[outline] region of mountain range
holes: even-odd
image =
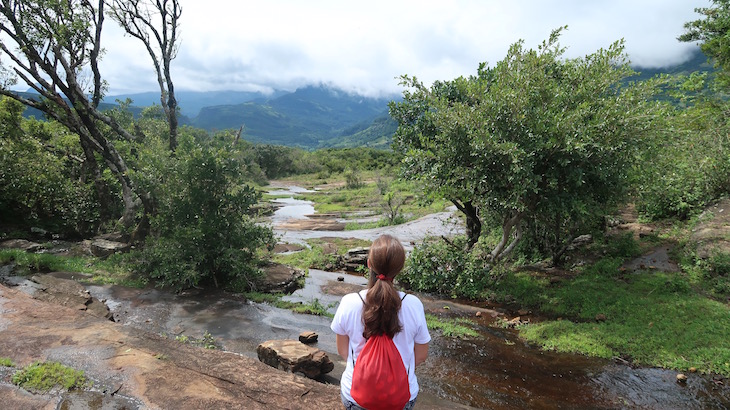
[[[310,149],[365,146],[379,148],[388,148],[397,126],[388,114],[388,103],[392,100],[399,100],[400,96],[396,95],[389,98],[372,98],[346,92],[322,84],[300,88],[292,92],[277,90],[271,93],[228,91],[202,92],[180,91],[176,93],[181,112],[180,123],[212,131],[243,128],[242,138],[257,143],[293,146]],[[686,74],[696,71],[710,72],[714,71],[706,56],[697,50],[687,62],[659,69],[635,68],[640,74],[631,80],[642,80],[661,73],[672,74]],[[117,101],[132,100],[131,111],[138,116],[143,107],[161,103],[157,92],[143,93],[109,96],[105,98],[103,107],[113,107]],[[29,108],[24,115],[35,115],[40,118],[41,114]]]
[[[276,91],[270,94],[228,91],[199,93],[185,92],[176,93],[181,109],[180,123],[212,131],[244,128],[242,137],[252,142],[292,146],[309,149],[337,147],[368,146],[386,148],[397,125],[388,115],[387,104],[394,98],[374,98],[361,96],[323,85],[302,87],[293,92]],[[159,105],[159,93],[143,93],[112,96],[105,98],[105,102],[132,100],[134,106],[147,106],[155,103]]]

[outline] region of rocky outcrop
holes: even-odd
[[[363,247],[351,249],[343,256],[343,265],[345,270],[353,272],[359,272],[367,268],[367,260],[369,248]]]
[[[0,243],[0,248],[19,249],[23,250],[27,252],[36,252],[43,248],[40,244],[23,239],[11,239]]]
[[[304,278],[305,272],[300,269],[286,265],[275,263],[270,263],[263,267],[264,276],[258,287],[259,291],[270,293],[284,293],[289,294],[293,292],[301,286],[300,279]]]
[[[107,306],[102,302],[96,298],[91,296],[88,290],[83,286],[74,280],[59,278],[53,275],[64,274],[59,272],[53,274],[41,275],[35,275],[31,277],[32,281],[40,285],[32,295],[36,299],[60,305],[82,311],[86,311],[95,316],[104,318],[109,320],[113,320],[112,314]]]
[[[308,346],[298,341],[292,340],[272,340],[261,343],[257,348],[257,354],[260,361],[273,367],[292,373],[300,373],[309,378],[314,378],[331,372],[334,368],[334,364],[329,358],[326,353],[319,349]]]
[[[92,241],[90,248],[91,252],[94,256],[104,258],[116,253],[122,253],[130,251],[130,244],[126,243],[113,241],[101,238],[97,238]]]
[[[253,358],[230,352],[199,348],[131,326],[124,326],[98,318],[77,310],[37,300],[16,289],[0,285],[0,303],[3,312],[0,318],[0,351],[20,368],[36,361],[57,361],[83,372],[94,381],[94,388],[99,391],[115,392],[134,401],[139,407],[112,407],[121,408],[194,410],[201,409],[244,409],[248,410],[299,409],[336,410],[342,408],[338,387],[321,383],[273,369]],[[52,391],[36,400],[25,391],[0,380],[0,395],[3,409],[18,409],[33,408],[44,409],[67,408],[59,405],[60,393]],[[96,404],[69,408],[100,408],[100,399]],[[103,408],[111,408],[105,396]]]

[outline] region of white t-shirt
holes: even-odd
[[[419,391],[419,387],[415,373],[414,343],[425,344],[431,340],[427,327],[423,305],[417,297],[410,294],[403,299],[398,315],[402,327],[401,331],[394,336],[393,341],[400,354],[409,377],[409,388],[411,395],[410,400],[415,399]],[[331,328],[336,334],[349,336],[349,354],[346,367],[341,379],[341,391],[346,399],[354,403],[350,393],[354,368],[353,359],[356,361],[359,354],[364,347],[366,342],[362,335],[364,328],[362,317],[363,302],[357,294],[353,293],[343,296],[332,321]],[[360,294],[364,300],[368,290],[363,290]],[[400,297],[404,296],[404,292],[399,292]]]

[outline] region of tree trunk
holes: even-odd
[[[474,206],[470,200],[463,203],[463,204],[456,200],[450,200],[466,217],[466,232],[467,240],[466,251],[470,251],[480,238],[482,228],[482,224],[479,218],[478,207]]]

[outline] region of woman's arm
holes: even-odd
[[[340,356],[345,360],[347,360],[349,355],[349,336],[336,334],[336,340],[337,350]]]
[[[414,349],[415,365],[417,366],[425,361],[428,355],[428,344],[421,344],[415,343],[414,345]]]

